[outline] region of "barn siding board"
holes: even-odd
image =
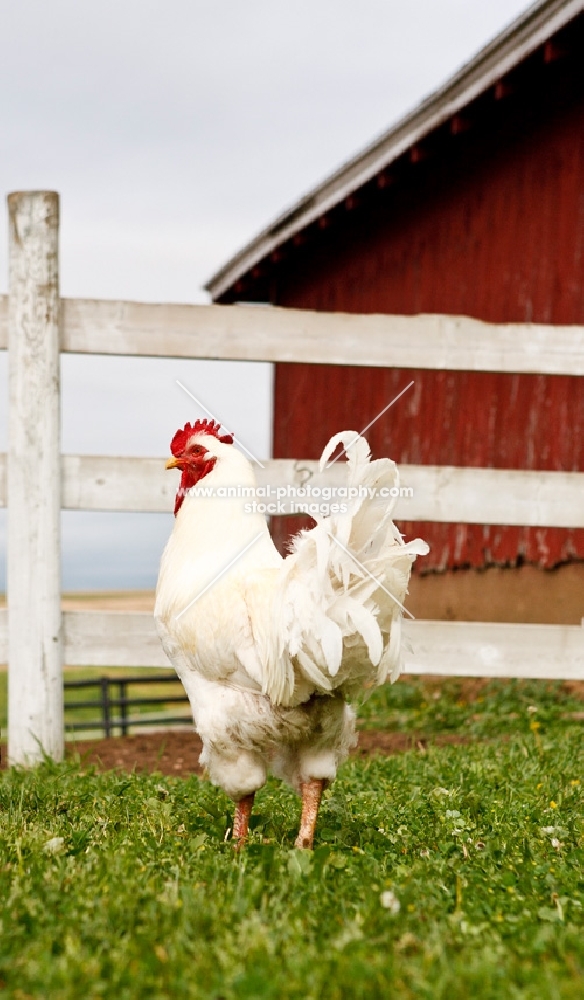
[[[315,237],[275,273],[272,288],[277,304],[332,311],[405,313],[430,312],[472,315],[491,322],[532,321],[565,324],[582,322],[583,308],[582,276],[584,103],[581,99],[578,106],[554,115],[550,120],[496,137],[478,135],[457,153],[456,147],[413,167],[387,193],[375,198],[358,213],[345,213],[319,237]]]
[[[584,427],[584,395],[576,378],[417,370],[387,370],[373,372],[367,369],[304,365],[277,365],[274,393],[282,416],[275,424],[274,453],[278,458],[292,458],[300,453],[309,458],[318,459],[323,443],[342,426],[359,431],[413,378],[415,386],[367,432],[374,457],[390,454],[401,464],[430,465],[463,465],[509,469],[521,468],[555,471],[578,471],[584,469],[584,434],[564,432],[566,427]],[[424,561],[425,570],[493,564],[515,564],[518,560],[551,566],[578,556],[584,557],[584,530],[576,529],[528,528],[403,522],[399,526],[408,538],[418,535],[429,540],[433,551]],[[305,521],[287,519],[273,526],[280,544]]]
[[[290,252],[249,290],[249,298],[269,297],[277,305],[330,311],[463,314],[494,322],[584,323],[584,77],[570,61],[559,60],[542,70],[543,63],[534,63],[512,97],[496,102],[491,94],[482,98],[471,129],[459,136],[441,135],[429,139],[427,160],[398,168],[396,180],[387,190],[364,191],[358,210],[339,210],[326,229],[308,233],[306,243]],[[300,454],[316,458],[329,436],[342,428],[362,429],[412,377],[416,385],[368,434],[375,455],[389,454],[401,463],[465,465],[567,471],[584,471],[584,396],[579,379],[569,377],[320,367],[305,365],[276,365],[274,456],[282,459]],[[423,569],[528,561],[550,567],[571,558],[584,558],[584,530],[421,524],[401,524],[406,534],[426,537],[433,547]],[[273,525],[280,544],[299,521]]]

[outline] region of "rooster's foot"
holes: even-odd
[[[295,848],[312,850],[313,845],[316,823],[324,785],[324,781],[320,779],[312,779],[301,784],[302,810],[299,834],[295,842]]]

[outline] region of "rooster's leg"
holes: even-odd
[[[300,830],[294,846],[301,849],[312,849],[318,812],[321,800],[324,784],[323,779],[311,779],[301,784],[302,808]]]
[[[249,821],[253,806],[255,793],[252,793],[244,797],[237,802],[235,810],[233,828],[233,839],[235,848],[238,849],[243,845],[247,837],[249,825]]]

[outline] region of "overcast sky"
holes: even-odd
[[[416,105],[529,5],[522,0],[379,0],[163,0],[0,0],[2,55],[0,62],[1,121],[0,192],[43,187],[61,192],[61,293],[66,296],[207,302],[202,285],[221,264],[283,210]],[[180,377],[261,457],[270,453],[271,372],[268,365],[66,357],[63,361],[63,451],[108,454],[165,455],[176,426],[200,414],[174,383]],[[70,589],[153,586],[162,545],[172,525],[166,516],[70,513],[63,515],[64,587]],[[6,449],[6,356],[0,352],[0,450]],[[0,224],[0,291],[7,291],[5,208]],[[5,551],[5,512],[0,512],[0,589]]]

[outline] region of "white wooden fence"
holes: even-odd
[[[135,511],[171,511],[176,484],[165,475],[163,459],[61,456],[59,426],[59,352],[163,357],[302,362],[397,367],[584,375],[584,328],[525,324],[493,325],[462,317],[325,314],[263,307],[158,305],[58,298],[58,196],[51,192],[25,192],[9,195],[10,243],[10,296],[0,297],[0,349],[9,347],[10,404],[8,456],[0,456],[0,505],[8,505],[8,609],[0,612],[0,662],[9,661],[9,760],[32,764],[45,752],[59,760],[63,753],[62,664],[106,666],[168,666],[149,613],[60,611],[59,510],[64,509]],[[402,500],[396,514],[404,519],[584,528],[584,474],[439,467],[401,466],[402,483],[414,487],[414,497]],[[418,621],[405,624],[414,649],[407,672],[474,676],[584,679],[584,628],[577,626],[526,625]],[[334,482],[343,473],[338,465],[320,475],[315,462],[298,459],[269,461],[258,478],[273,485]]]

